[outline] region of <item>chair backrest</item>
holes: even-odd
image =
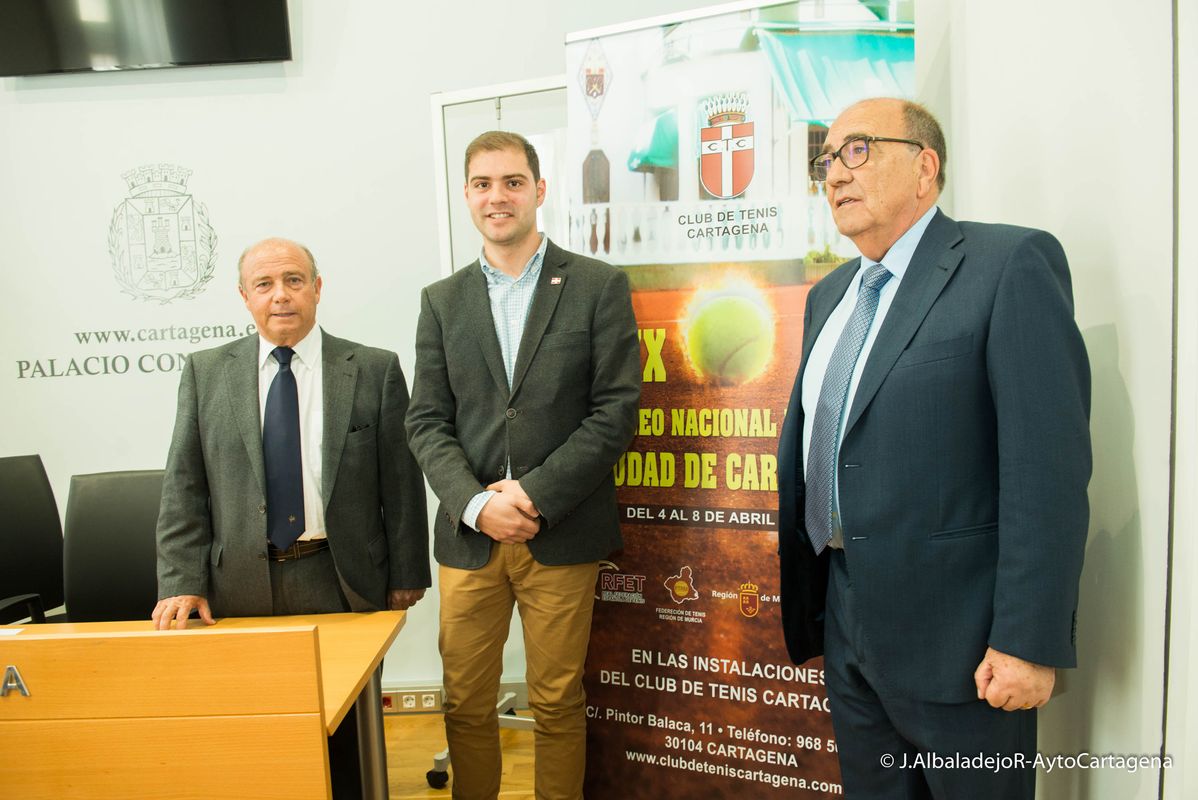
[[[64,567],[67,616],[73,622],[149,619],[156,602],[157,593],[155,533],[163,479],[163,470],[143,470],[76,475],[72,477],[65,521],[65,554]]]
[[[49,610],[62,604],[64,597],[63,572],[63,535],[56,501],[40,455],[0,457],[0,599],[21,594],[36,593],[41,595],[44,609]]]

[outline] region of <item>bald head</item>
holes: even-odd
[[[873,112],[883,117],[901,121],[902,137],[918,141],[926,148],[935,152],[938,162],[936,181],[938,192],[943,191],[945,185],[947,160],[946,141],[941,126],[933,114],[923,105],[901,98],[882,97],[866,99],[851,105],[842,112],[841,116],[853,111]]]
[[[238,260],[239,278],[239,287],[245,288],[245,266],[248,260],[261,254],[272,253],[300,258],[308,264],[310,271],[310,280],[314,282],[319,275],[315,258],[307,247],[291,240],[279,237],[269,237],[251,245],[244,250]]]

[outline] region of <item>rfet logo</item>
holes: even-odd
[[[616,602],[640,604],[645,604],[643,592],[646,576],[620,572],[620,567],[613,562],[604,560],[600,562],[600,568],[595,599],[610,602]]]
[[[745,93],[709,97],[702,105],[710,126],[700,129],[700,183],[709,194],[719,199],[731,199],[743,194],[750,184],[754,174],[754,122],[747,122],[748,104]]]

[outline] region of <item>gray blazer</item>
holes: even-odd
[[[612,469],[634,434],[641,387],[640,350],[627,275],[622,270],[560,249],[550,241],[519,349],[510,391],[492,316],[485,278],[477,261],[423,290],[416,346],[416,369],[407,426],[411,446],[441,504],[434,525],[434,556],[440,564],[473,570],[487,563],[493,539],[460,523],[469,500],[490,483],[505,476],[506,465],[544,516],[540,533],[528,544],[534,558],[542,564],[559,565],[597,561],[622,546]]]
[[[894,693],[931,702],[960,703],[977,699],[972,675],[988,647],[1040,664],[1067,668],[1076,664],[1076,610],[1088,521],[1090,371],[1083,339],[1074,321],[1070,276],[1064,252],[1055,237],[1035,229],[955,221],[937,211],[920,242],[867,359],[847,420],[839,458],[839,494],[846,557],[870,658],[885,666],[883,678]],[[829,551],[815,556],[804,523],[802,371],[817,336],[860,267],[858,258],[836,269],[809,292],[804,320],[803,358],[779,443],[779,534],[783,628],[791,658],[800,663],[822,653]]]
[[[194,353],[188,360],[180,381],[177,416],[166,469],[157,530],[159,598],[183,594],[206,596],[216,616],[270,615],[272,610],[267,549],[265,490],[258,384],[258,336],[252,335],[223,346]],[[422,477],[408,448],[402,422],[409,401],[406,385],[396,354],[336,338],[322,331],[324,420],[323,427],[322,488],[328,541],[341,580],[371,605],[366,610],[387,608],[387,590],[430,586],[425,493]]]

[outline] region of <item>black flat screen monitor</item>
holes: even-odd
[[[21,76],[65,72],[140,69],[196,65],[291,60],[287,0],[0,0],[0,76]]]

